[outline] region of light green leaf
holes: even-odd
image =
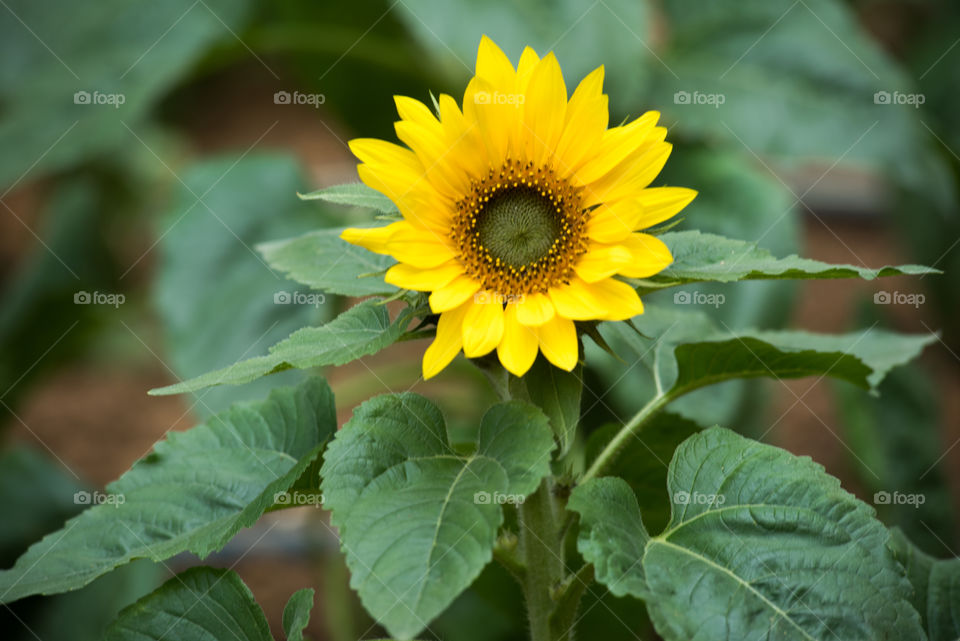
[[[696,231],[667,232],[660,237],[669,247],[674,259],[673,264],[650,280],[657,283],[675,285],[699,282],[731,282],[743,280],[862,278],[868,280],[885,276],[935,274],[939,270],[917,265],[889,266],[873,269],[848,265],[834,265],[793,255],[783,258],[776,258],[767,250],[759,247],[754,243]]]
[[[117,618],[106,631],[105,641],[160,641],[164,639],[175,639],[179,641],[273,641],[266,618],[250,590],[234,571],[201,566],[190,569],[170,579],[159,588],[121,611]]]
[[[392,257],[374,253],[339,238],[343,228],[314,231],[300,237],[258,245],[258,249],[270,266],[287,274],[289,278],[324,292],[357,297],[396,292],[397,288],[384,282],[382,273],[397,262]]]
[[[233,365],[172,385],[149,391],[153,395],[168,395],[194,391],[216,385],[245,383],[267,375],[293,368],[304,369],[329,365],[340,365],[374,353],[394,343],[406,329],[411,317],[408,309],[401,313],[395,321],[391,322],[387,308],[375,300],[368,300],[354,306],[326,325],[300,329],[270,349],[270,354],[238,362]]]
[[[667,490],[673,502],[672,518],[665,531],[651,538],[642,524],[637,503],[628,485],[618,478],[598,478],[574,490],[570,506],[581,514],[580,552],[599,569],[597,577],[616,594],[629,594],[644,599],[659,634],[669,641],[687,641],[692,638],[740,640],[770,638],[803,641],[836,637],[847,641],[924,640],[919,617],[907,599],[911,588],[888,545],[888,533],[868,506],[853,497],[809,458],[797,457],[781,449],[754,442],[722,428],[712,428],[688,439],[678,448],[671,463]]]
[[[450,447],[440,409],[424,398],[410,393],[376,397],[360,406],[330,446],[322,469],[325,506],[332,511],[332,522],[340,528],[341,543],[351,572],[351,586],[358,592],[366,609],[395,637],[408,640],[422,630],[471,584],[490,560],[497,531],[503,519],[501,502],[523,500],[549,472],[550,451],[555,447],[547,419],[537,408],[518,401],[493,406],[481,420],[475,452],[461,455]]]
[[[906,335],[875,329],[840,335],[826,335],[800,331],[734,331],[715,328],[706,316],[650,307],[643,315],[635,318],[634,323],[642,333],[653,338],[643,338],[620,322],[601,325],[604,336],[614,344],[624,346],[652,367],[661,390],[674,398],[699,388],[732,379],[763,377],[785,379],[812,376],[828,376],[849,382],[865,389],[874,389],[890,370],[916,357],[925,346],[936,340],[936,335]]]
[[[117,567],[140,557],[159,561],[188,550],[201,557],[219,549],[241,529],[252,525],[273,502],[276,493],[285,491],[315,459],[336,430],[337,423],[332,393],[324,380],[312,377],[296,388],[275,389],[265,402],[238,405],[185,432],[169,432],[167,439],[156,444],[153,451],[100,494],[79,496],[79,500],[93,506],[32,546],[11,569],[0,572],[0,602],[10,602],[32,594],[49,594],[78,588]]]
[[[905,570],[914,592],[912,602],[915,608],[920,614],[928,634],[929,641],[955,641],[960,638],[960,558],[944,559],[936,559],[920,550],[898,529],[893,529],[891,539],[891,546],[897,559]]]
[[[315,591],[310,587],[296,591],[290,598],[284,609],[282,617],[282,622],[287,641],[303,641],[303,630],[309,624],[310,615],[314,602]]]
[[[302,200],[320,200],[336,204],[373,209],[386,214],[399,214],[397,207],[388,197],[362,183],[348,183],[334,186],[299,195]]]

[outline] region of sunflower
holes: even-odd
[[[657,274],[673,261],[669,250],[660,239],[637,231],[671,218],[695,197],[694,190],[672,187],[647,188],[664,165],[671,150],[657,112],[648,112],[625,125],[609,128],[607,96],[602,93],[603,66],[585,77],[569,99],[560,67],[552,52],[542,59],[528,46],[516,67],[486,35],[479,45],[475,74],[465,90],[462,110],[451,96],[442,94],[436,102],[437,115],[421,102],[408,97],[394,97],[400,118],[394,129],[406,147],[376,139],[355,139],[349,147],[362,162],[357,169],[362,182],[392,199],[404,219],[379,228],[344,230],[342,239],[377,253],[391,255],[399,262],[385,273],[385,281],[402,288],[428,292],[430,309],[439,316],[435,339],[423,356],[423,377],[434,377],[462,350],[467,357],[479,357],[496,350],[501,364],[515,376],[526,374],[540,350],[554,366],[572,371],[578,360],[577,320],[625,320],[644,311],[635,289],[616,277],[642,278]]]

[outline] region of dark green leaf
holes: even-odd
[[[312,377],[296,388],[279,388],[264,402],[236,406],[185,432],[172,432],[120,479],[107,486],[106,493],[79,495],[77,500],[93,506],[67,522],[62,529],[43,538],[20,557],[12,569],[0,572],[0,600],[7,603],[31,594],[47,594],[74,589],[137,557],[160,561],[187,550],[202,557],[220,548],[241,529],[252,525],[266,509],[273,505],[276,493],[285,491],[317,456],[337,428],[332,392],[322,379]]]
[[[768,445],[753,442],[723,428],[712,428],[688,439],[678,448],[670,467],[668,492],[673,502],[672,518],[665,531],[652,538],[643,526],[637,503],[628,485],[618,478],[597,478],[576,489],[569,505],[581,514],[580,550],[586,559],[597,566],[597,577],[615,593],[626,593],[644,599],[658,632],[669,641],[685,641],[707,633],[709,639],[774,638],[806,641],[834,636],[850,641],[923,640],[918,614],[907,600],[910,586],[888,545],[889,535],[870,508],[845,491],[818,464]]]
[[[290,598],[284,609],[282,620],[286,641],[303,641],[303,630],[308,625],[314,601],[315,592],[311,587],[296,591]]]
[[[897,559],[903,567],[913,588],[912,603],[921,616],[928,634],[929,641],[955,641],[960,638],[960,558],[940,560],[926,554],[918,548],[898,529],[894,529],[891,538],[891,546]]]
[[[542,409],[547,416],[559,444],[559,456],[565,454],[573,444],[580,417],[581,401],[583,389],[583,368],[580,364],[572,372],[567,372],[553,366],[540,354],[529,372],[522,378],[527,398],[536,406]]]
[[[160,641],[164,639],[175,639],[179,641],[273,641],[266,618],[249,589],[234,571],[201,566],[190,569],[170,579],[155,591],[123,610],[105,634],[105,641]]]
[[[482,419],[475,451],[466,456],[451,449],[440,410],[424,397],[408,394],[378,396],[360,406],[331,445],[322,470],[325,506],[332,511],[332,522],[340,528],[341,542],[352,575],[351,586],[358,592],[367,610],[394,636],[407,640],[421,631],[471,584],[490,560],[497,531],[503,519],[501,503],[522,501],[549,472],[550,452],[555,444],[546,418],[537,408],[518,401],[493,406]]]
[[[376,300],[368,300],[354,306],[329,323],[320,327],[307,327],[294,332],[291,336],[272,347],[269,355],[252,358],[183,382],[150,391],[154,396],[190,392],[216,385],[245,383],[267,375],[293,368],[304,369],[329,365],[340,365],[374,353],[394,343],[406,329],[410,319],[409,309],[402,312],[395,321],[391,322],[387,308]]]

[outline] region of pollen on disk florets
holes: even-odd
[[[579,190],[557,176],[552,168],[508,158],[501,167],[489,170],[486,176],[471,181],[471,193],[456,204],[452,236],[467,274],[480,282],[482,289],[509,296],[546,292],[550,287],[567,281],[572,277],[575,261],[588,250],[584,230],[587,214],[583,208]]]

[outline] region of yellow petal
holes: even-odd
[[[459,307],[443,313],[438,322],[436,336],[434,340],[425,352],[422,364],[423,375],[424,379],[429,379],[438,373],[448,365],[459,352],[462,346],[461,329],[467,307],[466,303]]]
[[[672,145],[664,142],[658,142],[649,148],[630,157],[599,180],[585,187],[582,195],[584,208],[606,202],[613,202],[625,198],[638,197],[663,168],[672,150]],[[656,128],[660,131],[655,134],[658,139],[666,131],[661,128]]]
[[[452,207],[422,174],[415,178],[405,177],[398,173],[384,172],[379,173],[369,165],[362,164],[357,167],[358,175],[363,183],[388,197],[398,208],[406,220],[419,227],[445,233],[449,230]]]
[[[617,273],[631,262],[633,255],[627,248],[617,245],[601,245],[593,242],[588,251],[580,257],[574,268],[578,276],[588,283],[593,283],[608,278]]]
[[[538,335],[540,350],[549,361],[557,367],[570,372],[576,366],[579,357],[577,336],[574,322],[568,319],[555,316],[552,320],[536,329]]]
[[[516,95],[509,90],[502,89],[479,77],[474,77],[468,84],[464,97],[463,112],[468,121],[477,125],[481,139],[486,148],[491,164],[497,165],[505,158],[512,138],[517,132],[520,111],[516,102]]]
[[[608,98],[601,93],[605,67],[601,66],[584,78],[576,89],[567,106],[564,130],[557,145],[553,161],[561,177],[566,178],[576,171],[593,150],[600,144],[609,121]]]
[[[624,320],[643,313],[643,306],[637,293],[631,286],[621,281],[611,278],[590,285],[591,292],[604,306],[609,311],[602,317],[606,320]]]
[[[513,86],[515,75],[514,68],[509,59],[497,45],[487,36],[483,34],[478,50],[475,75],[485,80],[494,86],[498,86],[502,88]]]
[[[515,90],[522,93],[526,90],[529,81],[535,69],[540,61],[539,57],[535,50],[527,46],[522,53],[517,66],[516,81]]]
[[[490,164],[487,158],[485,147],[479,137],[479,126],[474,122],[468,121],[453,98],[446,94],[441,94],[438,101],[441,119],[450,145],[450,156],[455,157],[468,175],[472,177],[478,176],[488,168]]]
[[[400,261],[416,267],[427,268],[436,267],[455,257],[455,253],[451,246],[448,238],[432,231],[418,228],[404,222],[404,226],[397,229],[390,237],[387,242],[388,252]]]
[[[514,304],[508,304],[504,312],[504,328],[502,338],[497,348],[498,358],[506,370],[518,377],[523,376],[530,368],[535,361],[538,351],[538,337],[535,329],[525,326],[518,318],[518,306]]]
[[[440,313],[458,307],[474,295],[480,289],[480,283],[474,279],[462,274],[442,287],[433,291],[429,298],[430,309],[435,313]]]
[[[603,305],[591,292],[587,283],[579,278],[573,278],[569,284],[554,287],[549,290],[548,295],[555,307],[557,316],[577,320],[588,320],[602,317],[607,311]]]
[[[487,296],[483,297],[476,295],[473,300],[467,303],[468,308],[462,325],[463,352],[466,356],[471,358],[485,355],[497,347],[501,340],[504,328],[504,313],[502,305],[495,296]]]
[[[439,266],[431,269],[424,269],[401,263],[393,266],[385,273],[385,281],[398,287],[419,291],[433,291],[446,285],[455,278],[463,273],[463,267],[455,261],[449,261]]]
[[[605,175],[635,151],[638,147],[642,146],[655,126],[660,114],[655,111],[650,111],[626,125],[609,129],[605,132],[593,158],[584,164],[574,175],[575,180],[582,184],[589,184]]]
[[[629,250],[632,256],[630,263],[618,272],[624,276],[631,278],[645,278],[658,273],[667,267],[674,261],[669,249],[663,241],[652,235],[640,233],[634,233],[620,243]]]
[[[517,320],[524,325],[532,327],[540,325],[550,320],[555,315],[555,308],[549,297],[541,293],[533,293],[524,295],[521,300],[516,303],[516,308]]]
[[[542,165],[548,157],[552,156],[563,130],[567,101],[567,93],[560,67],[552,51],[540,61],[532,73],[526,90],[521,123],[520,140],[525,140],[526,157],[538,165]]]
[[[400,221],[385,226],[369,228],[348,228],[343,231],[340,236],[346,242],[363,247],[368,250],[376,253],[385,254],[389,254],[388,242],[391,237],[397,230],[405,227],[407,223]]]
[[[671,218],[683,209],[697,196],[698,192],[691,189],[680,187],[659,187],[644,189],[640,194],[639,199],[643,207],[643,213],[638,225],[634,230],[647,228]]]
[[[644,216],[645,212],[642,202],[637,198],[626,198],[615,202],[603,204],[591,211],[586,226],[587,235],[591,238],[600,242],[613,243],[620,241],[637,228]]]

